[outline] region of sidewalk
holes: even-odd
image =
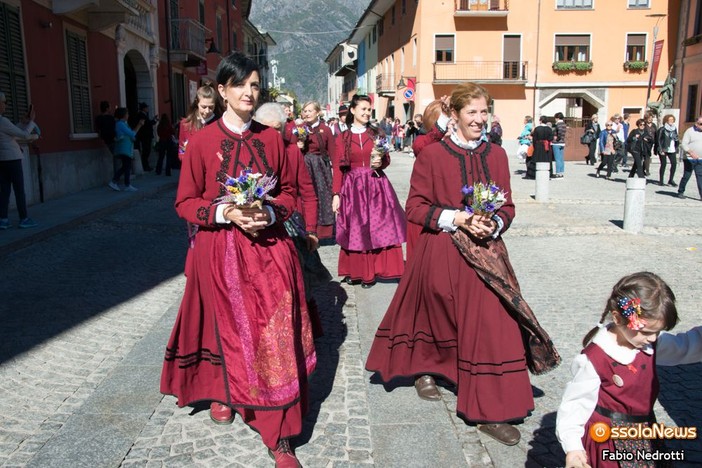
[[[137,177],[134,184],[138,187],[138,192],[117,192],[111,189],[106,185],[73,194],[64,197],[32,205],[28,207],[29,216],[39,224],[36,228],[21,229],[17,227],[19,217],[16,210],[10,210],[9,217],[12,227],[4,231],[0,231],[0,257],[7,253],[27,246],[84,222],[89,221],[114,210],[164,190],[168,190],[177,186],[179,172],[174,170],[174,175],[169,177],[153,173],[146,173]]]

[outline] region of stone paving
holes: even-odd
[[[173,189],[148,174],[140,186],[145,191],[130,198],[105,191],[90,192],[79,204],[86,209],[75,215],[76,202],[57,202],[29,208],[39,222],[67,212],[68,219],[54,221],[55,230],[0,232],[0,268],[6,279],[0,285],[0,393],[0,466],[248,467],[273,466],[258,436],[237,418],[231,427],[211,424],[206,407],[178,408],[173,397],[158,394],[160,363],[183,289],[184,226],[172,210]],[[366,290],[333,282],[314,292],[322,312],[325,335],[317,341],[319,364],[311,383],[311,408],[302,435],[295,440],[304,467],[388,466],[562,467],[564,456],[554,437],[555,414],[563,388],[570,378],[569,363],[580,350],[582,336],[597,322],[612,284],[623,275],[638,270],[654,270],[670,283],[677,296],[681,320],[677,332],[701,323],[699,272],[702,265],[702,206],[697,198],[673,199],[674,190],[649,184],[646,190],[646,216],[644,232],[635,236],[621,230],[624,196],[623,179],[608,181],[592,177],[592,169],[579,162],[567,162],[566,178],[550,182],[550,203],[533,201],[534,183],[518,177],[524,166],[513,160],[513,190],[518,216],[505,238],[523,293],[558,347],[565,363],[549,374],[532,377],[536,408],[520,427],[522,442],[508,448],[482,435],[455,416],[455,394],[442,387],[443,402],[434,403],[418,400],[410,383],[390,390],[373,382],[363,367],[372,337],[397,285],[389,282]],[[676,426],[698,425],[702,418],[702,364],[659,369],[663,389],[655,409],[659,421]],[[413,158],[396,152],[388,172],[401,200],[406,198]],[[702,464],[702,444],[700,440],[670,442],[672,448],[685,450],[687,467]],[[325,246],[320,250],[324,262],[335,275],[338,246]]]

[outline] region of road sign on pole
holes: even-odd
[[[408,101],[410,101],[414,99],[414,90],[411,88],[407,88],[404,92],[403,94],[404,98]]]

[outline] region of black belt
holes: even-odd
[[[601,415],[609,418],[614,421],[628,422],[632,423],[655,422],[655,417],[653,413],[646,415],[632,415],[624,413],[615,412],[597,405],[594,410]]]

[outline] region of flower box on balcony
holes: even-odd
[[[557,72],[582,71],[588,71],[592,70],[593,62],[589,61],[554,61],[552,67],[552,69]]]
[[[637,71],[638,70],[645,70],[648,68],[649,62],[647,61],[626,61],[623,65],[624,69],[627,70]]]

